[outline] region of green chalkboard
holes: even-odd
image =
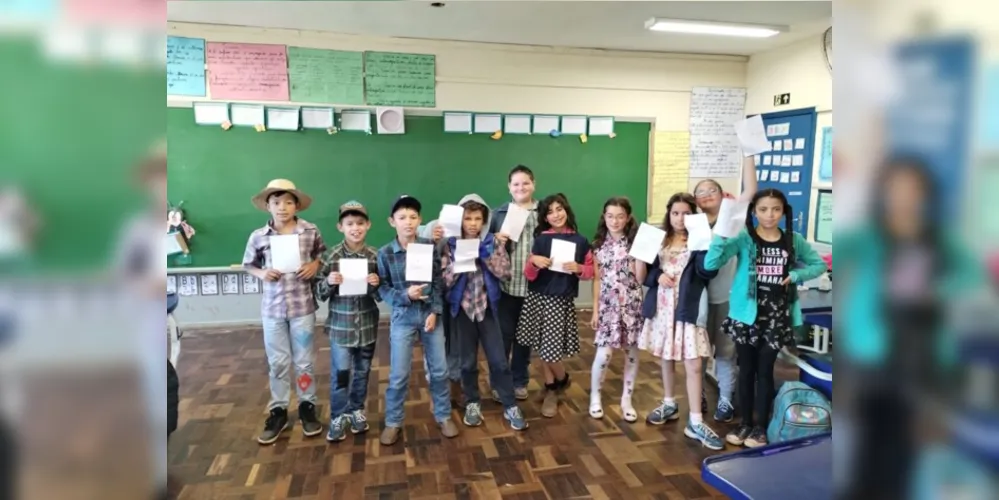
[[[465,194],[476,192],[494,207],[508,200],[507,173],[516,164],[528,165],[536,174],[538,198],[557,191],[566,193],[576,213],[581,232],[591,238],[604,201],[610,196],[625,195],[633,201],[636,219],[645,221],[650,123],[615,123],[616,138],[595,137],[582,144],[578,137],[561,137],[508,135],[497,141],[484,134],[444,134],[442,117],[405,117],[405,135],[385,135],[343,132],[333,135],[318,130],[258,133],[248,128],[223,129],[194,124],[192,109],[168,108],[169,168],[169,192],[172,203],[183,200],[190,224],[198,231],[192,242],[192,267],[223,266],[239,263],[250,231],[265,225],[268,215],[253,208],[249,199],[273,178],[289,178],[314,198],[314,203],[301,217],[318,224],[328,243],[342,239],[336,228],[338,206],[351,198],[366,204],[373,222],[368,241],[376,247],[387,243],[395,234],[386,221],[392,200],[403,193],[418,197],[424,205],[424,222],[436,218],[443,203],[455,203]]]

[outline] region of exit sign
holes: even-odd
[[[776,106],[786,105],[790,104],[790,93],[786,93],[782,94],[776,95],[774,96],[773,105]]]

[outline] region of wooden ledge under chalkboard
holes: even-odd
[[[235,264],[228,266],[204,267],[167,267],[167,274],[198,274],[221,273],[245,272],[241,264]]]

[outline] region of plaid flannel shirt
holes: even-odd
[[[322,265],[316,277],[315,295],[319,301],[328,301],[329,312],[326,322],[326,328],[332,343],[342,347],[359,347],[371,345],[376,341],[379,318],[377,287],[369,286],[367,295],[355,296],[340,296],[338,292],[339,285],[330,285],[327,279],[331,272],[339,272],[339,260],[344,259],[366,259],[368,263],[368,274],[377,274],[377,250],[370,246],[364,246],[360,252],[351,251],[346,242],[342,242],[324,253],[321,259]]]
[[[485,319],[485,312],[488,306],[488,301],[485,278],[478,258],[475,271],[467,274],[467,279],[461,302],[461,307],[472,321],[480,322]],[[511,262],[503,245],[496,244],[489,258],[485,262],[486,267],[502,284],[511,278]],[[451,289],[461,275],[454,273],[454,264],[448,255],[444,255],[444,280],[447,290]]]
[[[443,311],[443,284],[440,252],[439,248],[432,240],[418,237],[413,243],[428,244],[434,246],[432,268],[432,279],[428,295],[429,301],[411,301],[407,292],[408,286],[420,284],[406,281],[406,261],[407,253],[396,237],[389,243],[379,249],[378,254],[378,273],[380,278],[379,293],[382,299],[394,308],[427,308],[426,313],[434,313],[440,316]]]
[[[294,273],[285,274],[277,281],[262,280],[261,313],[263,317],[288,319],[306,316],[316,311],[316,302],[313,293],[313,282],[300,280]],[[269,236],[280,235],[273,226],[273,221],[268,221],[267,225],[252,232],[248,240],[242,262],[243,268],[269,269],[272,265],[272,260]],[[298,217],[294,233],[298,235],[302,263],[308,263],[319,258],[326,248],[317,226]]]
[[[501,282],[501,288],[504,293],[517,297],[526,297],[528,290],[528,281],[524,275],[524,267],[530,255],[534,239],[534,232],[538,224],[537,202],[535,202],[526,221],[518,243],[511,241],[512,251],[509,256],[512,268],[511,279]]]

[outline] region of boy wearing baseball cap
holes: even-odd
[[[291,365],[294,364],[297,375],[295,382],[299,403],[298,414],[305,436],[319,435],[324,430],[316,415],[316,390],[313,370],[315,359],[313,332],[315,325],[316,302],[313,292],[313,279],[317,274],[321,263],[318,259],[326,249],[318,228],[296,215],[311,205],[312,199],[287,179],[274,179],[251,200],[255,207],[271,214],[267,224],[251,233],[245,251],[242,264],[245,270],[263,282],[261,312],[264,341],[269,367],[271,396],[264,428],[257,439],[260,444],[273,444],[290,425],[287,408],[290,404],[291,380]],[[274,243],[280,241],[283,247],[288,240],[283,237],[297,235],[298,259],[302,264],[295,272],[279,271],[273,253]]]
[[[330,443],[345,440],[347,427],[353,435],[366,432],[369,428],[364,411],[371,365],[375,350],[379,317],[378,298],[377,249],[366,244],[366,235],[371,226],[366,208],[358,201],[349,201],[340,206],[337,228],[344,236],[344,240],[323,254],[315,290],[318,301],[328,301],[329,311],[326,323],[326,329],[330,339],[331,365],[330,406],[330,423],[326,438]],[[363,292],[355,287],[341,287],[344,283],[344,275],[361,266],[366,269],[366,288]]]
[[[385,394],[385,428],[379,441],[384,445],[393,445],[400,437],[405,411],[404,404],[408,392],[414,342],[419,335],[423,347],[426,366],[430,374],[430,390],[435,418],[444,437],[451,438],[458,436],[458,429],[451,417],[450,391],[447,382],[448,371],[442,322],[438,320],[443,311],[443,283],[440,251],[432,240],[417,237],[417,229],[421,222],[421,204],[417,199],[403,194],[391,206],[389,222],[396,231],[396,237],[378,251],[379,291],[381,298],[392,306],[390,329],[391,354],[389,384]],[[423,263],[431,268],[430,283],[407,281],[408,253],[412,248],[416,259],[415,243],[432,252],[431,262]]]

